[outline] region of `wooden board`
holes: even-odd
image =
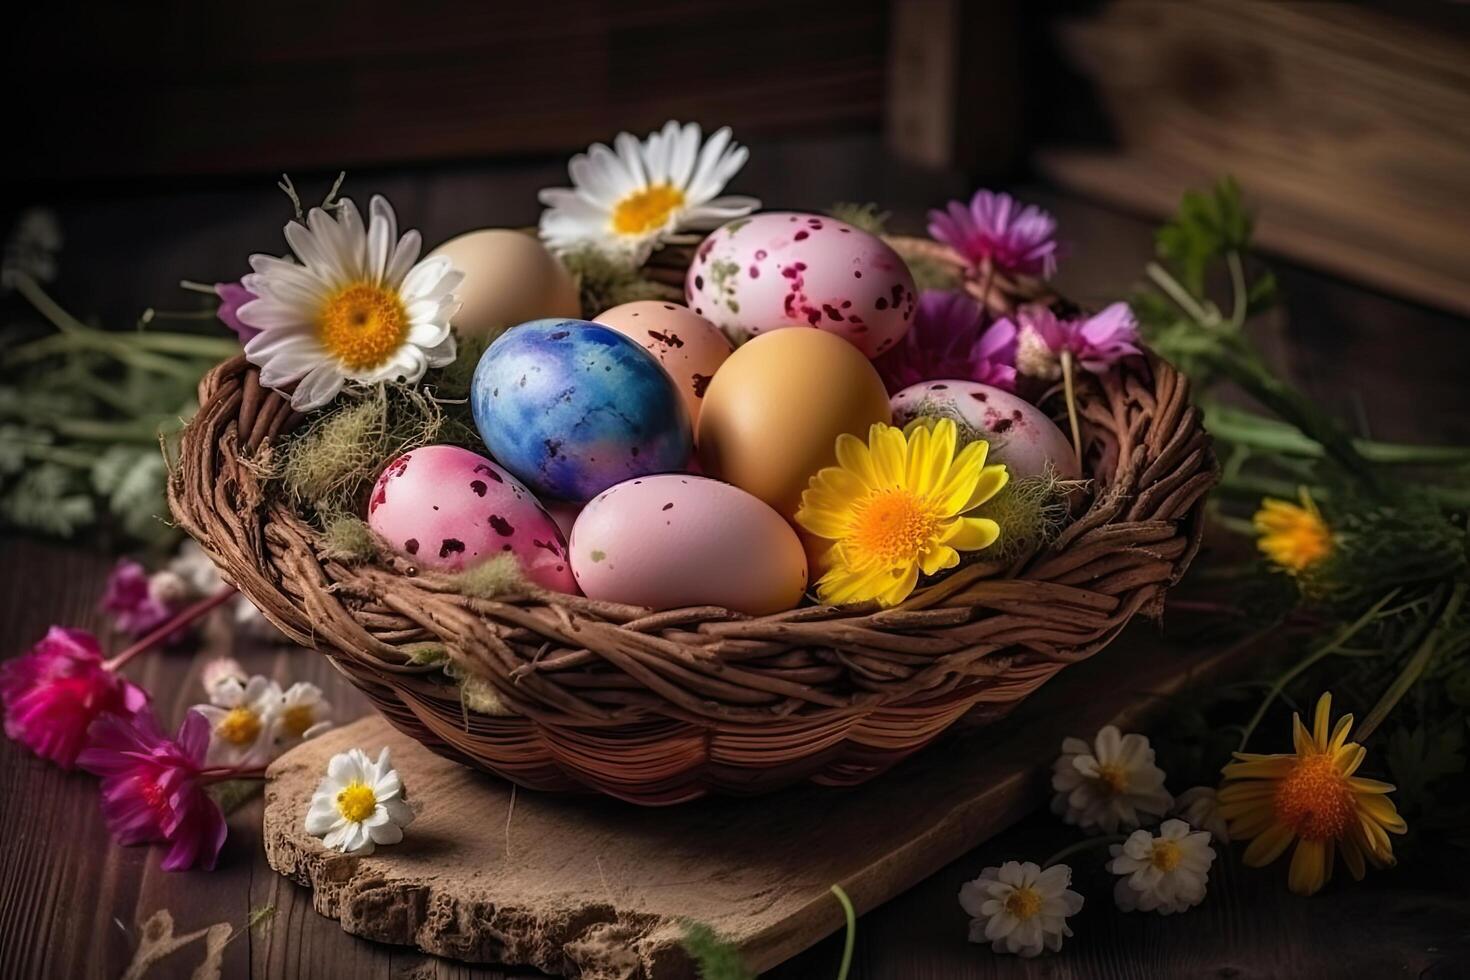
[[[1089,735],[1108,721],[1135,727],[1173,691],[1235,663],[1245,654],[1218,653],[1193,657],[1158,642],[1141,623],[1105,653],[1065,671],[1006,721],[944,741],[875,782],[849,791],[809,787],[755,800],[706,800],[672,809],[646,810],[604,798],[552,796],[524,792],[441,759],[372,716],[285,754],[271,769],[264,819],[265,850],[272,868],[314,889],[314,907],[353,934],[458,959],[531,965],[554,974],[598,980],[675,980],[694,976],[678,945],[684,920],[702,921],[739,946],[752,969],[767,970],[842,926],[842,915],[828,888],[840,883],[861,912],[891,898],[1024,815],[1048,796],[1048,769],[1064,734]],[[331,755],[354,745],[374,754],[387,744],[419,813],[404,842],[363,859],[328,852],[302,829],[309,798]]]

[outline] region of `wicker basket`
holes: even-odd
[[[283,396],[261,387],[256,369],[239,357],[216,368],[200,385],[201,410],[183,433],[181,461],[168,486],[172,512],[235,584],[293,641],[324,652],[397,728],[447,757],[538,790],[594,790],[647,806],[677,803],[711,793],[756,794],[804,780],[842,786],[866,781],[927,744],[964,716],[983,722],[1002,715],[1064,667],[1105,647],[1137,612],[1158,616],[1165,590],[1181,576],[1199,545],[1203,500],[1216,478],[1215,459],[1182,375],[1151,355],[1132,359],[1102,378],[1085,377],[1079,390],[1085,468],[1095,482],[1087,508],[1050,548],[1004,569],[982,564],[965,567],[885,611],[806,607],[758,619],[710,607],[658,612],[538,590],[491,600],[460,596],[447,580],[392,557],[355,564],[326,555],[314,528],[268,491],[249,458],[299,421]],[[405,648],[437,640],[492,683],[506,712],[492,715],[466,711],[457,688],[434,667],[412,663]],[[968,288],[1001,310],[1027,289],[986,282]]]

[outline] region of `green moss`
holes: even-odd
[[[995,520],[1001,528],[1001,535],[995,544],[979,553],[986,560],[1011,561],[1037,551],[1054,540],[1066,525],[1070,514],[1069,497],[1085,485],[1085,481],[1062,480],[1050,464],[1042,476],[1012,480],[994,497],[971,514]]]
[[[486,599],[522,590],[527,586],[518,560],[513,554],[500,554],[453,577],[456,590],[463,595]]]
[[[887,234],[887,225],[891,212],[879,211],[876,203],[837,202],[827,212],[833,217],[868,233],[879,236]]]
[[[504,717],[516,714],[504,702],[492,684],[475,676],[466,676],[459,679],[462,703],[469,709],[481,714]]]
[[[672,292],[669,288],[645,278],[629,261],[610,256],[591,247],[559,256],[561,261],[577,285],[583,316],[590,318],[612,307],[635,301],[670,298]]]
[[[339,514],[326,521],[321,541],[329,557],[354,561],[365,561],[375,556],[379,549],[378,539],[365,522],[351,514]]]

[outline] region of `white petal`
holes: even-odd
[[[373,282],[382,283],[389,265],[390,253],[398,237],[396,216],[391,206],[381,195],[374,195],[370,200],[367,251],[368,275]]]
[[[366,826],[365,829],[373,842],[380,845],[389,845],[399,843],[403,838],[403,831],[398,825],[390,821],[376,826]]]
[[[614,146],[635,187],[647,187],[649,182],[643,159],[643,148],[637,139],[627,132],[621,132],[615,137]]]
[[[391,288],[398,287],[419,258],[422,247],[422,237],[418,230],[414,229],[405,233],[399,240],[393,252],[383,276],[383,284]]]

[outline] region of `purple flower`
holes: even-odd
[[[873,361],[891,395],[920,381],[951,379],[976,381],[1009,391],[1015,388],[1016,327],[1008,319],[985,328],[985,315],[979,303],[961,291],[926,290],[921,293],[911,329],[899,345]]]
[[[1061,377],[1061,354],[1068,351],[1076,363],[1091,373],[1101,373],[1124,357],[1139,355],[1137,322],[1127,303],[1117,302],[1090,317],[1060,320],[1048,308],[1041,306],[1024,306],[1017,315],[1020,322],[1016,363],[1018,370],[1024,375],[1051,380]]]
[[[1055,237],[1057,226],[1055,219],[1047,212],[1034,205],[1022,205],[1008,194],[981,190],[975,193],[968,206],[958,201],[950,201],[945,211],[930,210],[928,232],[932,238],[953,248],[973,266],[978,268],[988,260],[998,272],[1048,279],[1055,271],[1058,246]]]
[[[246,324],[238,317],[239,309],[244,305],[256,299],[255,295],[238,282],[215,284],[214,289],[221,302],[216,316],[237,335],[242,345],[261,333],[259,329]]]
[[[170,606],[154,596],[150,588],[150,576],[141,564],[124,558],[119,560],[109,576],[101,603],[101,611],[110,616],[115,626],[119,631],[132,636],[141,636],[168,620],[173,612]]]

